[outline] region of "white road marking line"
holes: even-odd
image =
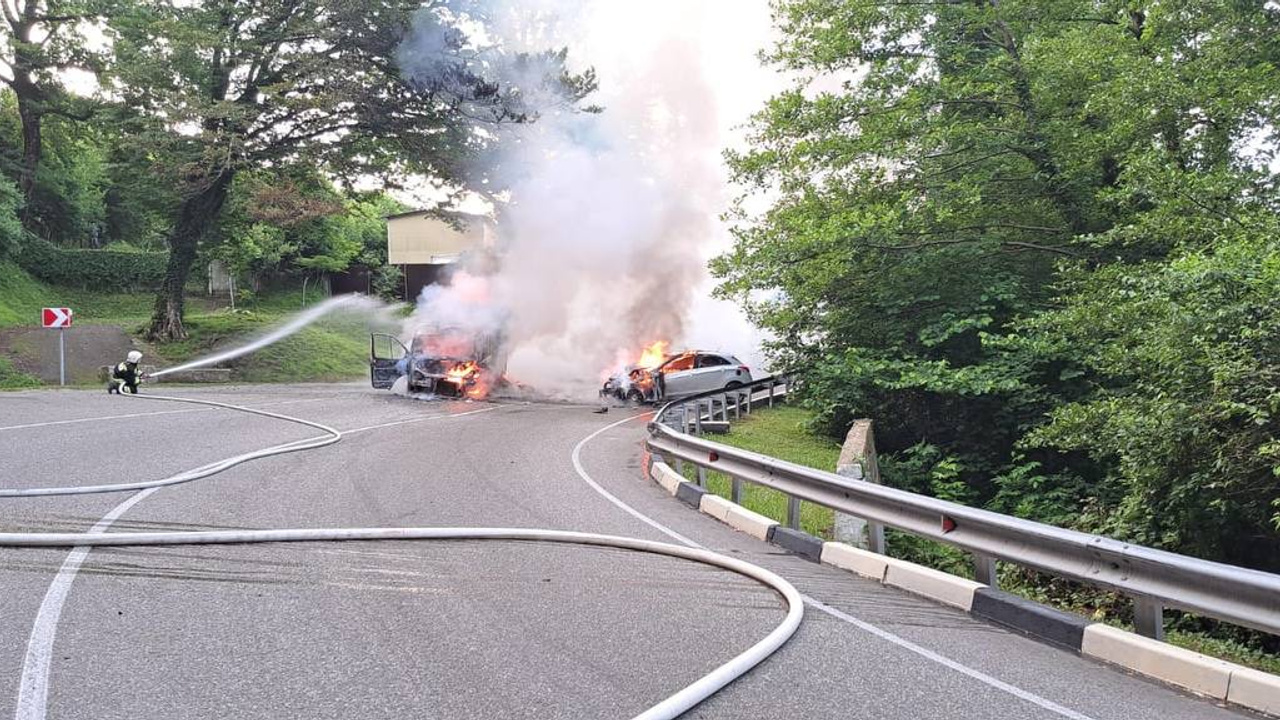
[[[6,431],[84,423],[165,415],[210,412],[213,408],[194,408],[190,409],[148,412],[86,418],[81,418],[33,423],[0,427],[0,431]],[[330,398],[312,398],[303,400],[285,401],[254,406],[261,408],[320,401]]]
[[[92,548],[83,546],[73,548],[64,561],[41,602],[28,643],[22,670],[15,720],[43,720],[46,716],[52,650],[61,613],[75,577]],[[148,488],[131,496],[108,512],[90,529],[91,533],[105,532],[126,511],[159,488]]]
[[[68,554],[40,604],[25,653],[14,720],[46,720],[47,704],[53,647],[61,614],[71,587],[81,566],[92,549],[88,547],[75,547]],[[90,529],[90,533],[104,533],[127,511],[161,487],[152,487],[138,492],[113,508]],[[342,435],[426,420],[441,418],[461,417],[501,409],[502,405],[495,406],[465,413],[439,415],[394,422],[346,431],[339,431]]]
[[[965,665],[839,610],[809,596],[801,594],[806,604],[832,617],[852,625],[881,639],[980,682],[999,691],[1004,692],[1055,714],[1074,720],[1096,720],[1091,717],[1072,710],[1040,696]],[[597,430],[578,443],[572,453],[573,464],[580,478],[596,491],[621,509],[655,529],[688,546],[700,549],[706,548],[642,513],[611,494],[590,477],[581,463],[580,456],[581,449],[590,441],[605,432],[644,415],[626,418]]]
[[[571,457],[574,467],[581,479],[599,494],[619,508],[659,531],[690,547],[701,549],[707,549],[690,539],[652,519],[628,505],[606,490],[590,477],[581,462],[580,456],[581,450],[589,441],[607,431],[644,415],[639,415],[626,418],[599,429],[582,440],[574,447]]]

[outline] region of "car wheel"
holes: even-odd
[[[626,395],[626,400],[633,403],[638,404],[643,403],[645,399],[643,394],[638,389],[630,389]]]
[[[730,381],[725,387],[726,390],[733,390],[742,387],[743,383],[736,381]]]

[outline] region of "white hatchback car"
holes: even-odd
[[[661,374],[665,398],[674,398],[722,389],[732,389],[749,383],[753,380],[748,366],[732,355],[717,352],[695,351],[686,351],[667,360],[657,368]]]

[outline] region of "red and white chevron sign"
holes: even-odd
[[[71,326],[73,313],[70,308],[47,308],[43,308],[42,319],[44,328],[63,328]]]

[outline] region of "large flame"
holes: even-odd
[[[642,368],[651,369],[658,367],[666,357],[666,353],[669,343],[665,341],[658,341],[644,349],[637,365]]]
[[[456,365],[446,373],[447,379],[457,385],[459,389],[459,394],[472,399],[485,399],[492,388],[486,373],[475,361],[467,361]]]

